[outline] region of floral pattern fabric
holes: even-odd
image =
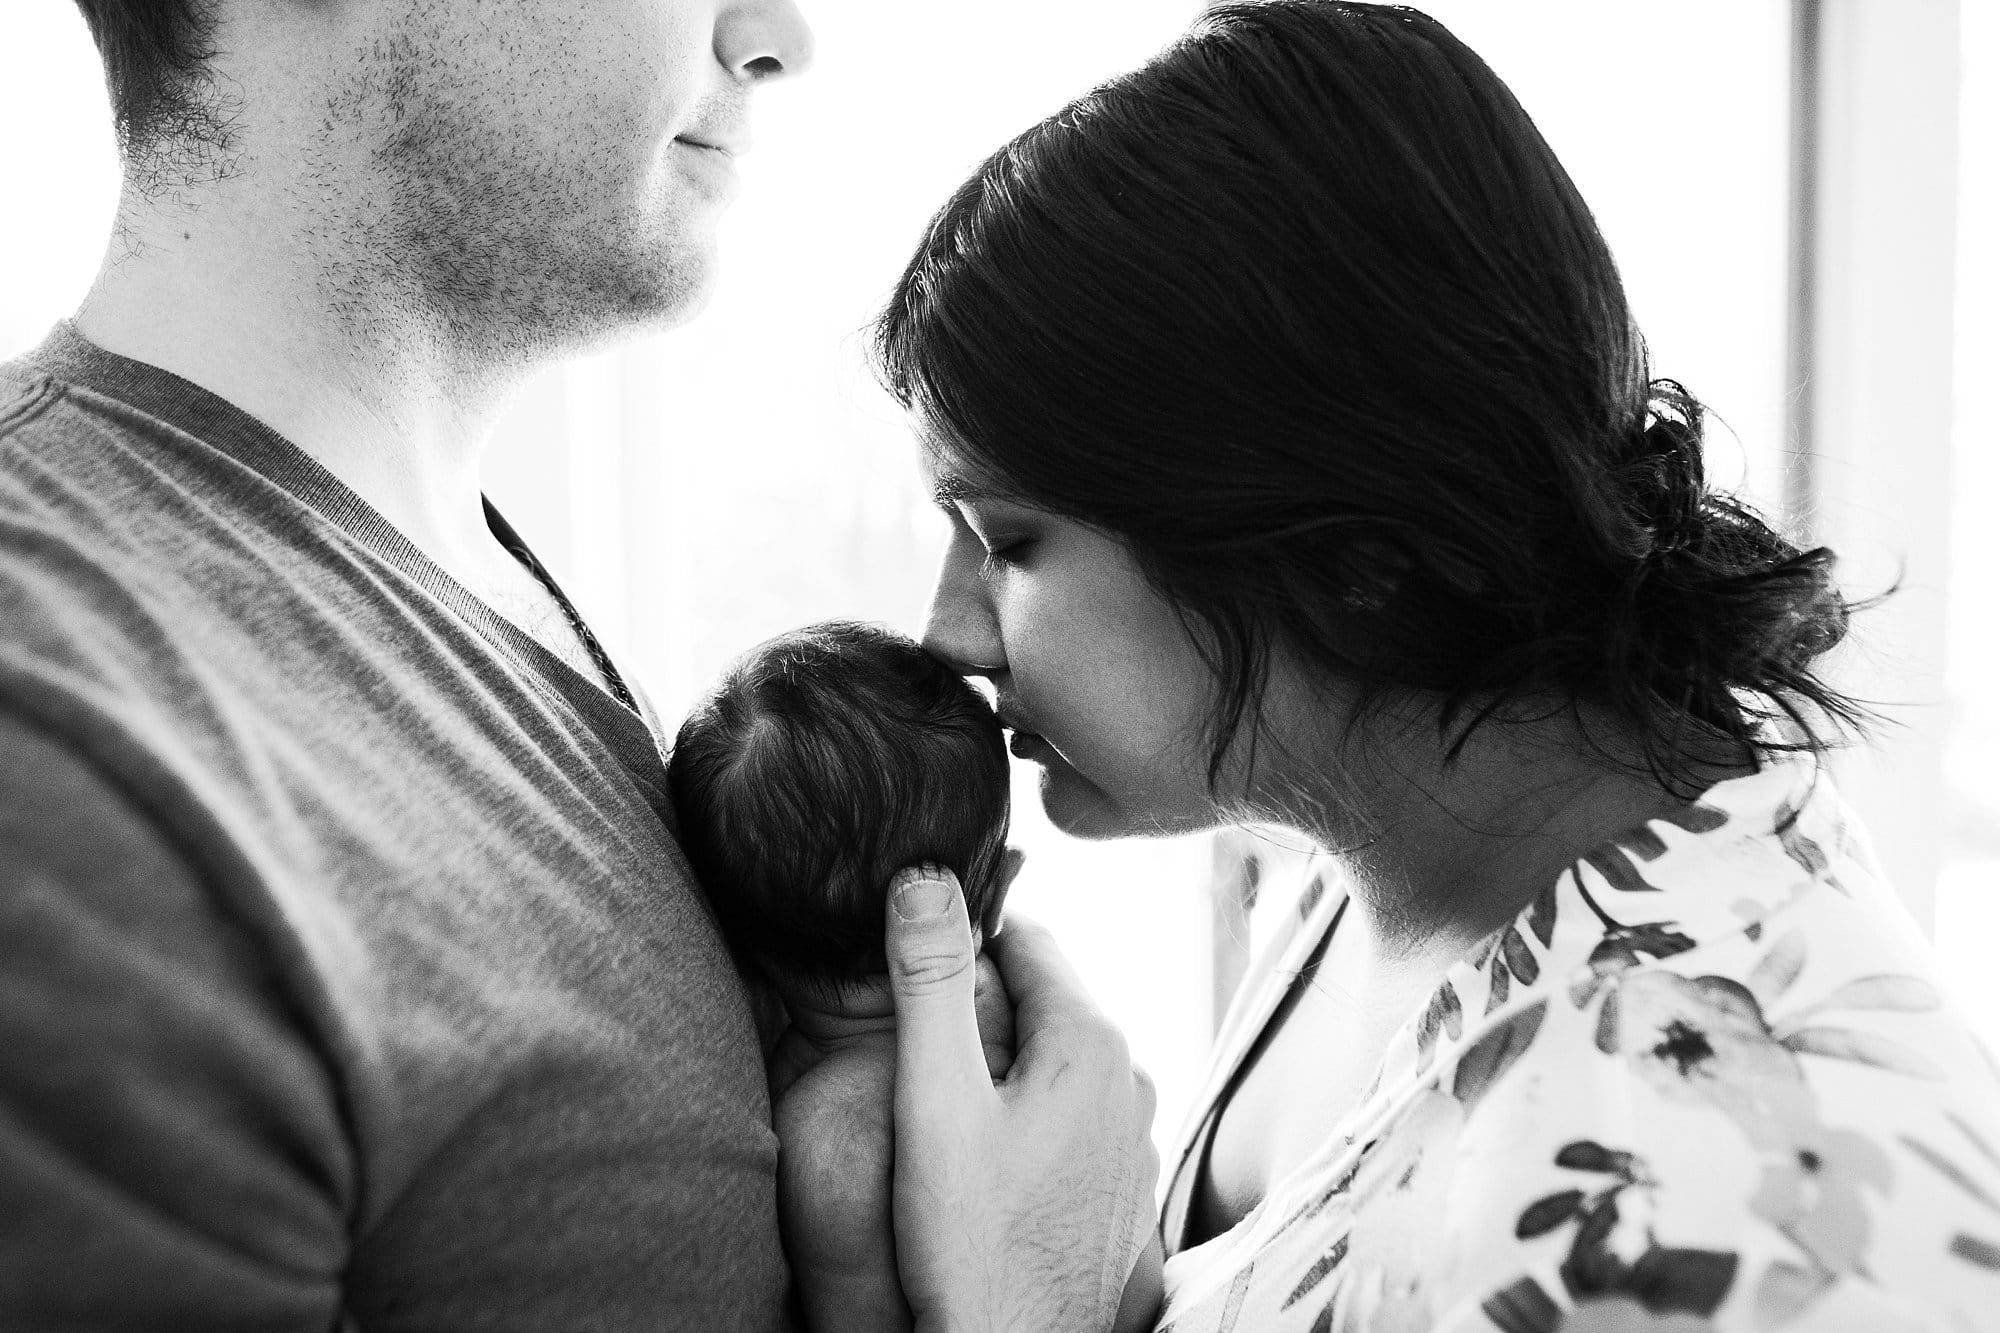
[[[1710,789],[1697,803],[1586,856],[1506,928],[1453,967],[1426,1007],[1393,1040],[1373,1088],[1315,1152],[1231,1231],[1169,1258],[1161,1333],[1694,1333],[2000,1331],[2000,1071],[1938,986],[1929,946],[1884,883],[1851,817],[1813,763],[1795,760]],[[1296,928],[1248,977],[1223,1027],[1208,1084],[1180,1154],[1180,1172],[1195,1170],[1197,1132],[1294,976],[1334,923],[1341,894],[1331,889],[1303,899]]]

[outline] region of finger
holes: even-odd
[[[1149,1129],[1156,1117],[1158,1105],[1157,1090],[1153,1080],[1144,1068],[1135,1063],[1131,1067],[1141,1128]]]
[[[897,1024],[897,1113],[950,1115],[970,1097],[993,1095],[975,1015],[975,948],[963,896],[950,870],[929,866],[901,871],[892,883],[886,917],[886,951]]]
[[[1010,846],[1004,851],[1000,880],[1002,887],[1010,887],[1022,869],[1027,858],[1027,853],[1021,848]]]
[[[1000,934],[1004,924],[1004,909],[1007,897],[1027,858],[1024,850],[1009,846],[1004,853],[984,924],[986,940],[990,942]]]
[[[988,952],[993,956],[1015,1006],[1017,1037],[1024,1039],[1031,1032],[1073,1020],[1103,1021],[1093,1001],[1049,932],[1031,919],[1018,916],[1012,918],[1005,936],[990,943]]]
[[[1014,1032],[1012,1003],[998,969],[990,957],[983,954],[977,962],[975,1008],[989,1077],[996,1080],[1006,1077],[1014,1057]]]
[[[1002,1087],[1007,1096],[1027,1096],[1078,1071],[1084,1071],[1105,1097],[1124,1098],[1137,1090],[1129,1078],[1131,1052],[1121,1031],[1097,1006],[1048,933],[1030,921],[1017,921],[995,950],[996,961],[1014,1004],[1014,1058]]]

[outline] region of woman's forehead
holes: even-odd
[[[919,474],[937,504],[948,507],[956,503],[1000,498],[1000,492],[984,474],[986,470],[973,464],[962,444],[946,430],[920,420],[916,429]]]

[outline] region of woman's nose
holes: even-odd
[[[957,540],[945,552],[925,618],[922,636],[922,647],[963,674],[992,676],[1006,669],[1006,662],[992,610],[966,563]]]

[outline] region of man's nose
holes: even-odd
[[[810,65],[813,57],[813,33],[794,0],[736,0],[725,5],[716,22],[716,56],[723,66],[745,82],[755,83],[803,73]]]

